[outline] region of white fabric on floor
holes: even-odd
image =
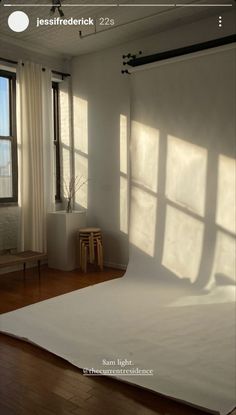
[[[175,301],[187,298],[192,295],[197,299],[198,295],[188,287],[173,283],[169,286],[160,282],[147,284],[141,281],[137,283],[125,276],[120,280],[116,280],[83,289],[36,304],[1,316],[1,331],[26,339],[62,357],[80,368],[109,369],[121,369],[119,365],[106,366],[102,365],[103,359],[116,362],[118,358],[131,360],[134,365],[125,368],[153,369],[153,376],[116,376],[124,380],[206,409],[226,414],[234,408],[235,384],[234,354],[235,328],[233,322],[234,304],[226,302],[221,304],[209,303],[207,293],[199,298],[207,297],[204,305],[172,306]],[[228,287],[228,293],[230,297],[233,287]]]
[[[117,359],[126,359],[133,364],[125,368],[153,370],[153,376],[135,376],[120,374],[118,378],[207,410],[225,415],[235,407],[235,326],[234,243],[232,194],[234,176],[233,172],[235,91],[232,86],[235,78],[234,65],[234,51],[225,51],[180,62],[132,75],[132,162],[130,240],[130,260],[127,272],[123,278],[83,289],[36,304],[1,316],[1,331],[26,339],[64,358],[80,368],[97,369],[122,369]],[[108,361],[114,361],[114,365],[107,365]]]

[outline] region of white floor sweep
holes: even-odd
[[[153,375],[121,374],[113,376],[208,410],[226,414],[235,407],[235,344],[234,303],[208,304],[208,295],[205,293],[205,303],[190,305],[174,305],[176,299],[184,301],[193,295],[199,297],[189,289],[173,284],[169,286],[162,283],[138,283],[126,276],[120,280],[108,282],[83,289],[5,314],[1,316],[1,331],[26,339],[64,358],[78,367],[99,370],[142,369],[153,371]],[[232,287],[228,287],[228,295],[232,294]],[[126,360],[126,367],[121,366],[121,362]],[[166,302],[165,306],[160,303]]]
[[[235,188],[234,149],[235,89],[232,85],[235,79],[235,68],[234,51],[230,50],[195,58],[143,72],[132,74],[132,159],[130,233],[130,260],[127,272],[123,278],[83,289],[2,315],[0,319],[0,330],[32,342],[62,357],[78,367],[90,370],[110,371],[105,373],[206,410],[224,415],[235,408],[236,394],[235,350],[236,346],[235,325],[235,286],[233,280],[235,269],[235,196],[231,194]]]

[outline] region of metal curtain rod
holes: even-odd
[[[68,73],[64,73],[59,71],[53,70],[52,69],[52,73],[55,74],[62,76],[62,78],[72,76]],[[18,64],[18,62],[13,60],[8,59],[0,57],[0,61],[13,64],[16,65]],[[45,68],[42,68],[43,71],[45,71]]]
[[[156,62],[184,55],[212,48],[229,44],[236,42],[236,34],[228,36],[201,43],[195,44],[188,46],[180,48],[154,54],[142,57],[131,59],[124,64],[126,64],[132,67],[136,67],[138,66]]]

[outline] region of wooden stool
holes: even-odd
[[[103,249],[101,229],[99,228],[81,228],[79,231],[79,239],[80,261],[80,266],[85,273],[87,270],[87,266],[88,258],[90,263],[94,263],[97,255],[97,260],[99,268],[103,271]]]

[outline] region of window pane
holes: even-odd
[[[12,191],[12,164],[11,159],[12,161],[11,148],[11,142],[8,140],[0,140],[0,198],[8,198],[13,196]]]
[[[54,144],[54,159],[53,168],[54,172],[53,170],[54,182],[54,192],[56,192],[57,186],[57,172],[56,168],[57,164],[56,149],[56,147]],[[56,195],[55,196],[56,198]]]
[[[9,136],[10,134],[10,123],[9,104],[9,82],[8,78],[0,77],[0,126],[0,136]]]

